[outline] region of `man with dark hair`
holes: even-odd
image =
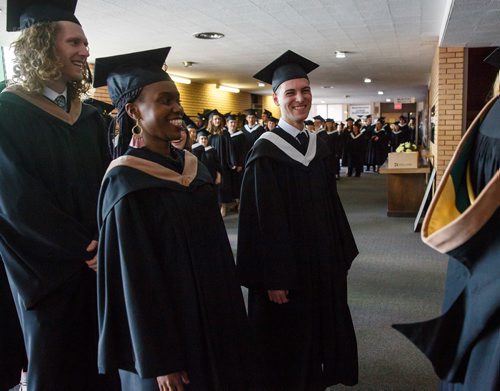
[[[96,205],[100,183],[109,160],[103,121],[94,107],[82,104],[80,98],[90,87],[87,70],[88,42],[80,24],[74,15],[76,2],[34,1],[16,2],[9,0],[7,10],[7,30],[22,29],[21,35],[13,45],[17,66],[14,83],[0,94],[1,135],[0,146],[0,250],[20,318],[28,360],[28,382],[30,391],[51,390],[88,390],[111,389],[97,374],[96,258],[97,239]]]
[[[242,285],[249,287],[249,317],[255,333],[261,386],[262,390],[322,391],[329,385],[340,383],[352,385],[357,383],[357,355],[356,340],[347,300],[347,272],[358,251],[337,192],[331,151],[323,140],[303,128],[311,107],[312,95],[307,73],[319,66],[289,50],[253,77],[272,85],[274,103],[280,107],[281,117],[275,130],[262,134],[248,154],[242,186],[238,236],[237,266]]]
[[[246,142],[249,148],[253,145],[258,138],[265,132],[265,129],[258,123],[257,118],[256,111],[252,109],[248,109],[243,112],[246,116],[246,123],[242,130],[246,138]]]

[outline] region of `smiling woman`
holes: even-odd
[[[190,152],[172,147],[171,142],[181,137],[183,111],[178,90],[162,66],[170,47],[98,59],[95,66],[95,87],[107,85],[112,100],[118,111],[119,140],[114,151],[117,158],[110,165],[103,181],[99,201],[98,222],[100,230],[98,261],[99,370],[103,373],[119,371],[123,391],[166,390],[183,391],[188,383],[192,390],[245,390],[249,376],[246,369],[248,333],[242,294],[235,276],[235,265],[224,225],[219,213],[213,181],[207,169]],[[141,135],[144,141],[143,148],[129,148],[126,152],[132,133]],[[114,131],[116,123],[110,127]]]

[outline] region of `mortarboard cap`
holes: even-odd
[[[69,21],[80,25],[80,23],[74,14],[76,8],[77,0],[7,0],[7,20],[6,27],[7,31],[15,31],[28,28],[37,23],[46,22]]]
[[[206,120],[206,116],[202,113],[197,113],[197,117],[198,119],[203,121]]]
[[[170,77],[162,68],[171,47],[162,48],[107,57],[97,58],[95,62],[94,79],[94,87],[98,87],[108,85],[108,92],[115,107],[123,95],[131,91],[159,81],[171,81]]]
[[[210,135],[209,131],[205,128],[202,128],[197,131],[197,137],[202,136],[208,137]]]
[[[315,120],[320,120],[321,122],[325,122],[325,121],[322,116],[318,115],[317,115],[312,118]]]
[[[245,109],[243,113],[247,116],[252,115],[250,116],[255,116],[257,115],[256,110],[249,108],[251,109]]]
[[[493,66],[498,69],[500,69],[500,47],[498,47],[489,55],[483,61]]]
[[[365,118],[370,118],[373,116],[371,114],[367,114]]]
[[[84,103],[92,106],[96,108],[100,114],[109,114],[114,110],[114,106],[111,104],[96,99],[90,98],[85,100],[84,99]]]
[[[335,121],[331,118],[328,118],[324,121],[327,122],[333,122]]]
[[[354,119],[350,117],[349,116],[346,120],[346,122],[349,121],[354,121]]]
[[[269,117],[273,116],[272,115],[272,114],[269,110],[265,109],[263,112],[263,114],[267,115]]]
[[[223,114],[222,114],[216,109],[212,110],[208,113],[208,118],[210,119],[215,115],[222,117],[224,117]]]
[[[306,125],[314,125],[314,122],[311,120],[305,120],[304,123]]]
[[[273,92],[276,92],[277,88],[284,82],[290,80],[300,78],[308,78],[307,74],[318,67],[319,65],[297,54],[289,50],[283,54],[258,72],[253,77],[261,81],[272,85]]]
[[[238,119],[237,116],[230,113],[229,113],[227,114],[226,115],[226,121],[236,121]]]
[[[271,116],[268,118],[268,122],[273,122],[277,124],[279,121],[277,118]]]

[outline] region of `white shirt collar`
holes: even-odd
[[[67,87],[62,93],[58,93],[55,91],[46,86],[44,86],[43,95],[49,99],[49,100],[54,101],[58,96],[63,95],[67,102]]]
[[[286,132],[292,136],[296,138],[301,131],[303,131],[303,129],[298,129],[293,126],[289,124],[282,118],[281,117],[278,123],[278,126]],[[307,131],[306,129],[306,133],[308,133]]]

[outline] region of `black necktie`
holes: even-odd
[[[308,144],[308,137],[306,133],[306,131],[302,131],[297,135],[296,139],[297,138],[301,145],[300,149],[299,149],[302,154],[305,154],[307,150]]]
[[[66,99],[64,95],[60,95],[55,98],[54,103],[64,110],[65,110],[66,106]]]

